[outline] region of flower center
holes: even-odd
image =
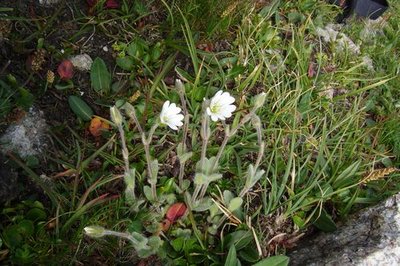
[[[216,104],[215,104],[211,106],[210,109],[212,113],[218,113],[220,111],[221,107],[220,105]]]
[[[166,123],[170,122],[169,121],[169,117],[167,116],[163,116],[163,121]]]

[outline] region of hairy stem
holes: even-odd
[[[186,150],[186,144],[188,131],[189,123],[189,114],[187,108],[185,96],[185,93],[183,85],[180,88],[178,85],[178,90],[182,106],[184,117],[183,133],[182,142],[183,151],[185,154]],[[182,189],[185,170],[185,162],[181,162],[180,165],[179,174],[178,179],[179,185]]]
[[[155,131],[159,124],[158,122],[154,124],[150,130],[147,139],[145,133],[143,129],[140,125],[139,121],[136,115],[136,112],[133,106],[128,105],[128,112],[131,117],[136,125],[141,136],[142,142],[144,146],[146,160],[147,164],[148,180],[151,186],[152,195],[154,200],[157,201],[157,193],[156,188],[157,182],[152,182],[158,178],[152,176],[151,165],[150,144],[152,140]]]

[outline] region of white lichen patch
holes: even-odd
[[[74,67],[80,71],[89,71],[91,68],[93,61],[91,57],[87,54],[79,54],[81,55],[77,55],[70,58],[70,60]]]
[[[360,54],[360,47],[356,44],[345,34],[340,32],[341,26],[337,24],[329,24],[323,28],[317,28],[316,31],[317,34],[324,42],[329,43],[334,43],[336,44],[336,48],[338,51],[342,51],[347,50],[354,54]]]
[[[373,72],[375,71],[374,68],[373,62],[371,58],[368,56],[364,56],[362,59],[362,60],[364,64],[367,68],[369,71]]]
[[[373,20],[367,19],[365,22],[365,26],[363,30],[360,33],[360,38],[364,41],[373,41],[376,36],[379,35],[383,35],[384,33],[384,28],[385,28],[387,24],[386,20],[381,17],[377,18],[379,19]]]
[[[8,127],[5,132],[0,138],[0,149],[3,153],[12,152],[16,153],[23,158],[29,156],[35,155],[39,155],[43,152],[47,145],[47,135],[46,137],[47,126],[46,122],[43,117],[43,113],[35,108],[31,108],[24,118],[13,124]]]

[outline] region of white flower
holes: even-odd
[[[182,121],[184,117],[181,113],[181,108],[177,107],[175,103],[170,103],[170,101],[166,101],[163,105],[162,110],[160,116],[160,120],[162,124],[167,125],[172,129],[174,130],[178,130],[178,126],[179,127],[183,125]]]
[[[212,120],[214,121],[218,121],[218,119],[223,120],[232,116],[232,112],[236,109],[236,105],[231,104],[235,102],[235,100],[228,92],[224,92],[220,89],[214,96],[211,100],[210,106],[206,109],[207,114],[210,115]]]

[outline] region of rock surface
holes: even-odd
[[[47,145],[48,138],[46,134],[47,130],[47,126],[46,122],[43,117],[43,113],[35,108],[31,108],[24,118],[13,124],[8,127],[5,132],[0,138],[0,148],[1,152],[5,153],[10,152],[14,152],[23,157],[33,156],[41,154],[45,149]]]
[[[400,265],[400,194],[397,194],[384,202],[376,206],[360,212],[352,217],[342,226],[332,233],[322,233],[315,237],[302,243],[300,248],[290,253],[291,261],[291,265],[378,265]]]

